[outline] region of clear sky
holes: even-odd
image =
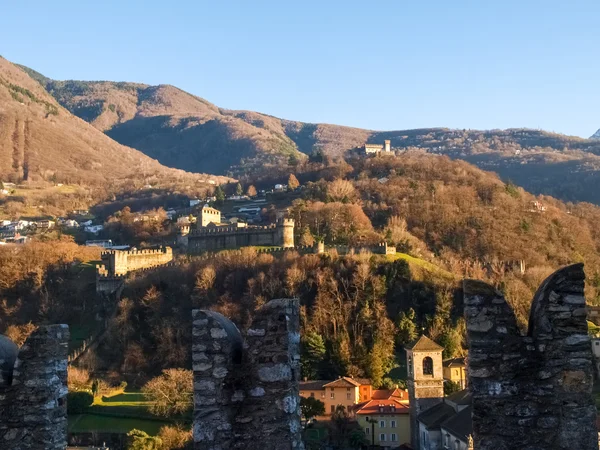
[[[152,84],[172,84],[225,108],[254,110],[293,120],[334,123],[380,130],[439,126],[476,129],[530,127],[588,137],[600,127],[600,25],[600,0],[318,0],[242,0],[120,1],[54,0],[12,1],[0,11],[0,54],[11,61],[25,64],[54,79],[134,81]]]

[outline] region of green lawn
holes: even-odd
[[[414,257],[410,255],[402,253],[397,253],[394,255],[387,255],[388,260],[393,261],[399,259],[403,259],[409,263],[412,267],[413,265],[424,269],[428,271],[441,276],[445,278],[454,279],[455,275],[443,269],[436,265],[422,259]]]
[[[146,432],[151,435],[157,435],[161,427],[171,423],[163,421],[135,418],[114,417],[101,415],[87,414],[68,416],[68,431],[72,433],[92,432],[121,433],[125,434],[134,429],[138,429]]]

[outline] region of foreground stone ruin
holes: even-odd
[[[219,313],[200,310],[193,310],[193,342],[192,353],[194,377],[194,413],[193,436],[196,450],[260,449],[279,450],[302,449],[299,397],[299,364],[300,360],[299,343],[299,301],[295,299],[276,299],[269,302],[257,312],[251,327],[246,331],[244,337],[233,323]]]
[[[468,383],[473,395],[474,450],[589,450],[598,450],[598,436],[596,426],[596,409],[592,395],[594,365],[590,340],[587,331],[584,285],[585,276],[582,263],[559,270],[546,279],[535,294],[531,309],[528,333],[523,337],[519,332],[514,313],[502,295],[491,286],[479,281],[468,280],[464,282],[464,297],[469,345],[468,368]]]
[[[68,325],[50,325],[40,327],[32,333],[20,349],[4,336],[0,336],[0,448],[8,450],[63,450],[67,445],[67,363],[69,332]]]

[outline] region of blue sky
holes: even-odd
[[[482,0],[266,1],[258,0],[112,1],[14,1],[0,13],[0,55],[14,62],[25,64],[54,79],[135,81],[151,84],[172,84],[225,108],[254,110],[289,119],[340,124],[382,130],[440,126],[481,129],[525,126],[587,137],[600,128],[600,56],[600,0]]]

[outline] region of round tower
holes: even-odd
[[[294,219],[286,218],[280,219],[277,224],[278,238],[279,241],[278,244],[285,248],[291,248],[295,247],[294,240],[294,230],[295,224]]]

